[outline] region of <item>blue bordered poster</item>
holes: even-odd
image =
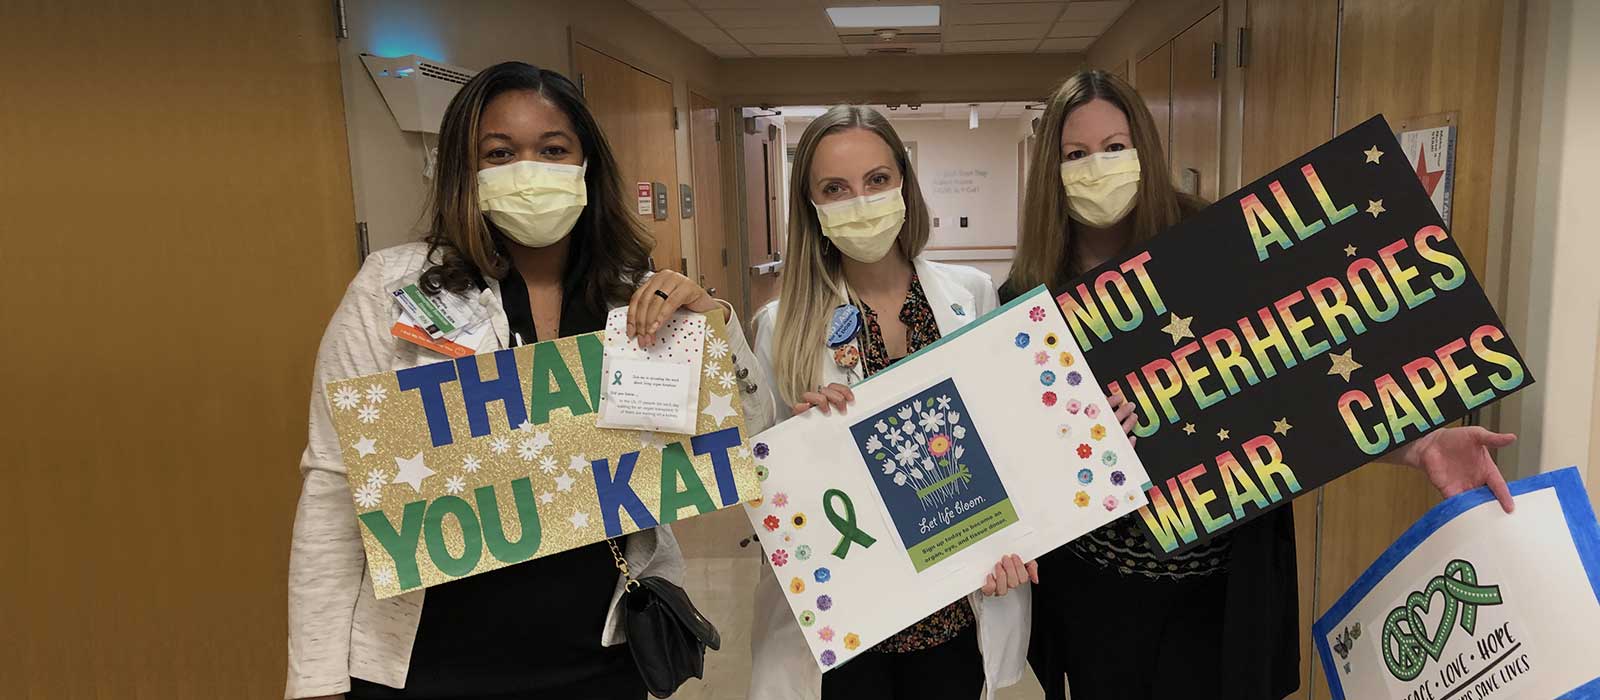
[[[1570,467],[1511,483],[1516,512],[1506,515],[1485,487],[1464,493],[1439,504],[1403,534],[1314,625],[1312,633],[1334,698],[1413,700],[1485,700],[1503,698],[1600,698],[1600,529],[1576,467]]]

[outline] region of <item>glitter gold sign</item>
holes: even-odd
[[[721,509],[759,497],[760,490],[749,448],[736,383],[702,380],[696,434],[680,435],[596,428],[604,333],[593,333],[332,383],[326,389],[344,457],[375,592],[380,599]],[[709,317],[703,369],[709,380],[735,376],[722,321]]]

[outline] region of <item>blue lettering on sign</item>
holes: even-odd
[[[741,443],[738,427],[731,427],[691,438],[691,446],[696,455],[710,454],[721,502],[724,507],[730,506],[737,502],[738,495],[731,464],[727,453],[728,449],[736,447]]]
[[[514,350],[507,349],[493,352],[497,373],[495,380],[481,381],[477,356],[472,356],[456,359],[456,365],[471,436],[477,438],[491,433],[486,405],[497,400],[503,402],[508,425],[514,428],[527,421],[527,411],[517,371],[517,365]]]
[[[457,379],[455,362],[446,361],[396,371],[399,388],[403,391],[419,390],[433,446],[438,447],[452,444],[453,437],[442,393],[442,385]]]
[[[655,528],[659,524],[631,487],[630,481],[639,453],[635,451],[623,454],[618,458],[616,472],[612,472],[606,459],[593,460],[591,471],[594,477],[604,527],[607,537],[616,537],[623,534],[618,513],[619,508],[626,510],[639,529]]]

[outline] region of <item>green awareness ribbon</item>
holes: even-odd
[[[1393,609],[1386,618],[1382,633],[1383,658],[1390,673],[1400,681],[1410,681],[1419,676],[1430,658],[1436,661],[1442,656],[1454,626],[1459,622],[1460,627],[1469,634],[1475,633],[1477,606],[1502,604],[1499,586],[1479,585],[1474,567],[1469,562],[1457,559],[1447,564],[1442,575],[1433,577],[1422,591],[1410,593],[1404,604]],[[1434,594],[1443,592],[1444,606],[1438,627],[1431,636],[1425,631],[1421,613],[1428,613]]]
[[[834,556],[844,559],[852,543],[858,544],[865,548],[872,546],[877,541],[858,527],[853,503],[846,493],[837,489],[829,489],[823,493],[823,504],[826,517],[833,526],[842,536],[838,544],[832,551]],[[836,498],[843,501],[844,516],[840,516],[834,509],[834,502]]]
[[[620,370],[614,371],[614,373],[612,385],[621,385],[622,373]]]

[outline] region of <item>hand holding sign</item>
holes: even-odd
[[[1424,470],[1433,485],[1447,498],[1480,486],[1488,486],[1506,513],[1513,512],[1514,503],[1502,474],[1488,451],[1508,446],[1516,439],[1515,435],[1492,432],[1476,425],[1462,428],[1442,430],[1430,433],[1403,449],[1398,455],[1400,461]]]
[[[1235,193],[1132,251],[1081,276],[1057,298],[1079,344],[1111,395],[1123,395],[1139,406],[1133,431],[1151,474],[1150,505],[1139,512],[1154,551],[1170,554],[1194,546],[1396,448],[1447,494],[1485,483],[1503,491],[1503,483],[1484,449],[1505,441],[1476,431],[1434,432],[1456,418],[1532,383],[1532,378],[1406,161],[1369,155],[1401,151],[1383,118],[1377,116]]]

